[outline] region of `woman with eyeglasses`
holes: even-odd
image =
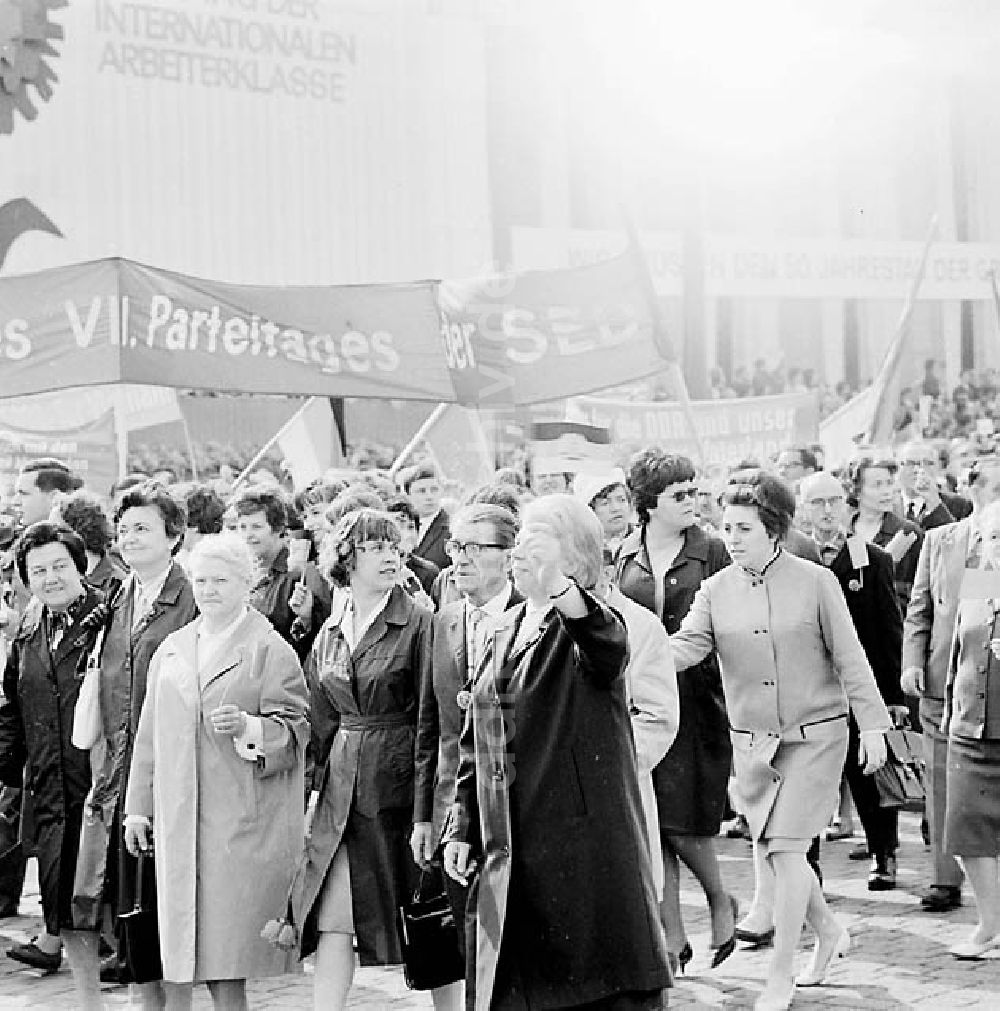
[[[680,722],[675,741],[653,773],[664,862],[664,893],[660,911],[673,963],[683,971],[693,955],[680,912],[680,860],[698,877],[711,911],[713,968],[733,952],[737,906],[722,882],[714,844],[724,813],[732,753],[718,661],[710,655],[699,664],[697,676],[678,679]],[[723,542],[697,525],[695,468],[690,460],[652,447],[633,457],[627,480],[641,527],[624,541],[618,554],[617,583],[624,594],[659,615],[669,635],[678,631],[703,580],[731,563]]]
[[[314,1006],[329,1011],[344,1008],[355,972],[355,941],[362,966],[402,964],[402,954],[396,924],[397,909],[412,896],[418,873],[409,848],[415,789],[414,754],[420,683],[430,675],[432,613],[398,585],[401,534],[392,516],[380,510],[364,508],[345,514],[324,541],[319,565],[327,578],[347,591],[336,595],[330,617],[320,631],[304,667],[310,691],[311,751],[314,764],[304,857],[290,894],[290,912],[302,959],[315,951]],[[277,935],[276,943],[287,943],[288,938]]]

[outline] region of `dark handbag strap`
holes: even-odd
[[[435,882],[436,889],[435,894],[439,894],[444,891],[443,874],[440,870],[432,864],[428,866],[421,868],[420,876],[415,890],[413,896],[413,902],[418,903],[424,901],[424,887],[426,882],[431,881]]]
[[[146,851],[140,850],[136,860],[136,886],[135,901],[133,909],[134,913],[144,912],[142,903],[143,895],[143,885],[145,862],[147,856]]]

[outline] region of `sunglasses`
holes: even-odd
[[[700,490],[696,487],[686,488],[670,492],[665,492],[664,494],[678,504],[682,502],[687,498],[694,499],[698,496]]]

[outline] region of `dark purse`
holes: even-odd
[[[408,987],[415,990],[429,990],[461,980],[465,975],[464,959],[459,948],[458,930],[464,926],[457,924],[445,889],[441,870],[433,866],[422,871],[412,901],[399,907],[397,920],[404,963],[404,976]]]
[[[881,807],[918,812],[922,810],[925,798],[924,771],[922,756],[922,738],[920,734],[908,729],[894,729],[886,732],[887,752],[887,762],[873,774],[879,793]]]
[[[140,983],[152,982],[162,979],[162,971],[157,918],[155,884],[155,870],[152,853],[140,852],[136,860],[135,900],[131,911],[120,914],[117,921],[119,948],[119,958],[126,968],[129,982]]]

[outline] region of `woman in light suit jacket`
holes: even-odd
[[[760,1011],[788,1008],[796,985],[820,985],[832,957],[845,951],[851,939],[830,913],[819,885],[805,858],[811,840],[823,827],[837,802],[838,786],[847,748],[849,706],[860,728],[861,760],[869,774],[886,761],[885,731],[892,725],[835,576],[827,569],[791,556],[781,546],[796,508],[793,493],[779,478],[760,471],[746,473],[742,483],[729,486],[724,495],[723,534],[735,564],[704,581],[679,632],[671,637],[679,677],[714,650],[719,656],[731,728],[736,779],[753,837],[764,846],[775,877],[775,946],[765,990],[755,1006]],[[795,980],[794,957],[805,918],[817,934],[811,966]]]

